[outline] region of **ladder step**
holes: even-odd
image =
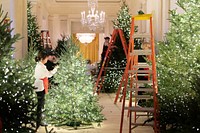
[[[129,56],[140,55],[151,55],[152,51],[151,53],[151,50],[133,50],[133,52],[129,54],[131,55]]]
[[[135,95],[137,96],[132,96],[135,97],[137,99],[152,99],[154,97],[150,95]]]
[[[152,16],[152,14],[142,14],[138,15],[131,17],[134,18],[136,20],[149,20]]]
[[[153,113],[154,112],[154,108],[150,107],[126,107],[123,109],[131,110],[129,111],[136,112],[152,112]]]
[[[145,84],[153,83],[152,80],[135,80],[134,83],[147,83]]]
[[[104,67],[104,69],[109,70],[124,70],[125,68],[126,67],[120,68],[108,67]]]
[[[154,126],[154,124],[152,123],[144,123],[146,124],[142,123],[131,123],[131,125],[138,126]]]
[[[142,91],[147,92],[151,92],[155,91],[151,88],[127,88],[127,91],[131,91],[140,92]]]
[[[129,73],[148,73],[148,74],[153,72],[151,71],[153,70],[129,70]]]
[[[138,117],[143,116],[147,116],[148,117],[153,116],[153,113],[142,114],[138,114],[136,113],[137,118]]]
[[[134,33],[133,38],[150,38],[152,36],[150,34],[146,33],[144,34],[135,34]]]
[[[142,74],[138,73],[137,76],[149,76],[149,74]]]
[[[151,68],[153,66],[147,65],[149,64],[143,65],[137,64],[139,65],[134,65],[133,68]]]

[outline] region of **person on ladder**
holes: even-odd
[[[101,55],[101,56],[100,66],[99,71],[101,67],[102,67],[106,53],[107,52],[110,39],[110,37],[104,37],[105,41],[103,45],[103,49]],[[111,50],[114,48],[118,48],[115,46],[111,46]],[[103,71],[102,76],[105,76],[103,74],[105,73]],[[99,73],[98,72],[98,74],[99,74]]]

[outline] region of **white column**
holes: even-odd
[[[177,0],[170,0],[170,10],[174,9],[178,10],[176,11],[181,14],[184,13],[184,10],[179,7],[176,3],[177,3]]]
[[[51,33],[52,37],[51,35],[52,40],[51,38],[52,41],[52,45],[54,49],[57,45],[57,40],[61,38],[60,33],[61,35],[60,28],[60,19],[59,15],[53,15],[52,20],[52,31],[49,31],[53,33]]]
[[[162,1],[152,0],[147,0],[147,11],[148,13],[152,13],[153,15],[153,25],[154,33],[154,37],[156,41],[162,40],[162,33],[161,35],[162,31],[162,11],[161,9]],[[149,28],[149,24],[147,24],[148,25],[147,27],[147,31]]]
[[[71,35],[71,25],[72,21],[69,19],[68,18],[67,27],[67,35]]]
[[[10,0],[10,16],[12,21],[11,27],[14,28],[12,34],[16,34],[18,33],[23,37],[14,44],[15,49],[14,58],[19,59],[20,59],[26,55],[28,46],[26,45],[28,44],[27,39],[27,0],[22,0],[18,1],[14,0]]]
[[[169,20],[169,15],[170,1],[162,0],[162,39],[164,39],[165,35],[166,32],[167,34],[169,27],[169,22],[168,18]]]
[[[37,20],[41,30],[48,30],[49,29],[48,26],[48,18],[49,14],[48,11],[47,13],[48,9],[46,9],[46,7],[43,2],[39,1],[37,3]]]

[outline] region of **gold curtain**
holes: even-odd
[[[76,45],[79,46],[80,50],[80,52],[83,56],[83,58],[87,60],[88,59],[90,59],[92,63],[95,62],[99,61],[98,60],[98,56],[99,40],[99,34],[96,34],[95,38],[94,39],[91,43],[87,44],[84,44],[80,42],[76,36],[76,34],[73,34],[73,40],[74,38],[76,43],[77,41]]]

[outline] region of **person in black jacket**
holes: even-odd
[[[101,55],[101,61],[102,63],[104,59],[108,48],[110,38],[108,37],[103,38],[105,39],[105,41],[103,45],[103,49]]]

